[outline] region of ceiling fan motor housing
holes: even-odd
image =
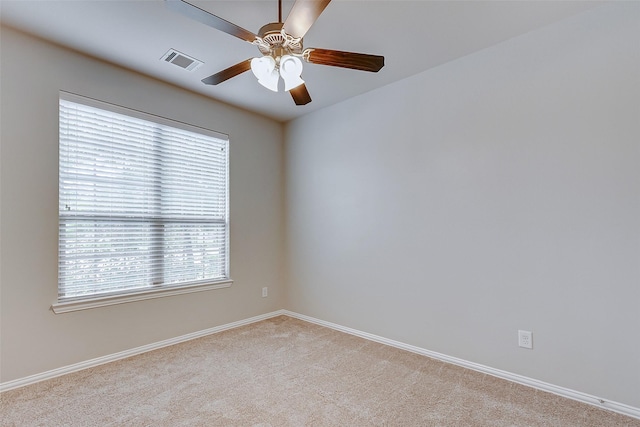
[[[277,23],[269,23],[260,28],[258,35],[259,39],[255,42],[262,54],[277,57],[287,53],[294,54],[302,54],[302,38],[298,39],[288,35],[282,31],[283,23],[279,22]]]

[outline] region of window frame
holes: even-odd
[[[225,220],[225,279],[208,279],[192,281],[185,284],[165,284],[148,287],[82,296],[59,299],[51,305],[52,311],[56,314],[105,306],[176,295],[230,287],[234,281],[230,278],[230,250],[229,187],[229,136],[225,134],[208,129],[133,109],[66,92],[60,90],[59,99],[150,122],[208,136],[226,141],[226,181]],[[60,238],[60,216],[58,222],[58,242]],[[56,279],[58,293],[60,284]],[[58,183],[60,178],[60,167],[58,173]],[[60,261],[60,252],[58,252],[58,264]],[[60,194],[58,194],[58,203],[60,203]],[[58,130],[62,124],[58,123]],[[60,152],[60,144],[57,151]]]

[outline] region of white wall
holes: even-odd
[[[286,223],[288,259],[287,308],[297,312],[470,361],[519,374],[640,408],[640,33],[640,3],[616,3],[590,11],[291,122],[286,129]],[[534,351],[517,348],[517,329],[534,331]]]
[[[149,78],[88,58],[3,28],[1,35],[1,204],[1,381],[5,382],[90,359],[281,309],[284,303],[282,274],[283,192],[283,130],[281,124],[235,109]],[[235,282],[231,288],[156,299],[71,313],[55,315],[48,309],[57,296],[57,195],[58,99],[60,89],[219,131],[230,135],[230,161],[231,275]],[[269,298],[261,298],[262,286],[269,286]]]

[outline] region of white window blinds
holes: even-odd
[[[219,281],[228,278],[228,137],[208,131],[142,113],[65,94],[59,102],[59,300],[80,299],[169,286],[178,286]]]

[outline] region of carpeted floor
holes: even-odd
[[[640,427],[640,421],[523,386],[281,315],[276,318],[180,344],[3,393],[0,397],[1,426],[366,426],[629,426]]]

